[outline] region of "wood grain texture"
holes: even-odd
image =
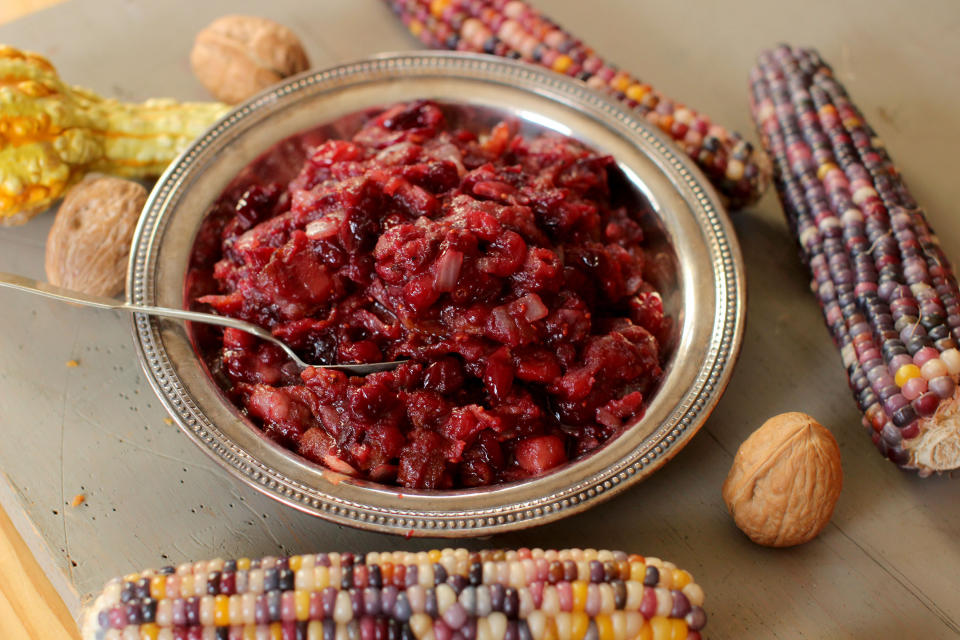
[[[77,640],[79,636],[76,626],[66,607],[5,512],[0,508],[0,638],[7,640]]]
[[[748,291],[748,322],[741,356],[731,383],[704,430],[674,460],[641,485],[590,511],[534,530],[460,543],[470,546],[605,546],[665,557],[690,570],[707,593],[708,636],[714,640],[750,638],[960,638],[960,498],[955,480],[945,477],[920,480],[880,458],[863,431],[841,367],[773,193],[734,220],[745,256]],[[47,550],[42,563],[73,611],[109,577],[135,569],[207,558],[332,550],[421,549],[448,544],[437,540],[405,540],[341,528],[286,508],[235,481],[173,427],[139,372],[126,319],[0,292],[0,420],[9,436],[0,440],[0,464],[10,485],[0,502],[33,522]],[[747,109],[747,73],[758,50],[782,41],[819,48],[877,129],[935,227],[947,254],[960,259],[960,219],[954,213],[960,185],[950,174],[960,137],[960,57],[960,5],[949,0],[920,0],[908,10],[895,0],[780,2],[742,0],[734,11],[728,3],[641,3],[630,0],[606,0],[603,11],[581,0],[537,0],[537,5],[609,58],[665,92],[756,140]],[[188,52],[195,32],[223,13],[257,13],[291,26],[301,37],[316,68],[385,51],[418,47],[378,0],[163,2],[143,0],[84,0],[63,5],[0,28],[0,40],[48,54],[67,80],[122,99],[167,95],[183,99],[208,98],[189,71]],[[796,548],[777,550],[756,547],[732,525],[719,493],[736,448],[766,417],[789,410],[805,411],[833,431],[841,450],[846,482],[831,523],[816,540]],[[0,269],[42,279],[43,243],[53,216],[45,213],[20,229],[0,229]],[[74,494],[83,492],[88,500],[78,508],[67,507]]]
[[[0,4],[0,24],[11,21],[36,11],[59,4],[65,0],[3,0]]]

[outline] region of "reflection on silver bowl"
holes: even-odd
[[[180,427],[204,450],[249,485],[293,507],[339,523],[391,533],[441,536],[484,535],[538,524],[572,514],[605,499],[656,470],[685,445],[706,420],[729,379],[741,340],[745,308],[742,265],[735,237],[715,194],[685,155],[676,151],[659,132],[577,82],[517,63],[474,55],[418,53],[382,57],[297,77],[237,108],[194,144],[166,172],[151,195],[135,237],[128,278],[128,295],[137,303],[182,307],[184,280],[195,235],[207,211],[233,177],[270,146],[302,130],[335,121],[349,135],[350,115],[378,106],[421,98],[438,100],[479,123],[511,118],[529,135],[549,130],[580,139],[617,160],[626,192],[635,197],[652,263],[648,277],[663,295],[665,311],[675,323],[674,339],[664,349],[664,376],[643,417],[602,448],[551,473],[521,482],[455,491],[415,491],[358,480],[312,464],[266,438],[244,418],[210,378],[182,326],[137,315],[134,321],[135,340],[149,381]]]

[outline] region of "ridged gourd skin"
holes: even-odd
[[[423,640],[699,640],[706,620],[703,591],[689,573],[662,559],[597,549],[533,549],[472,551],[451,548],[419,552],[325,553],[276,558],[211,560],[131,574],[111,580],[80,617],[83,640],[189,640],[198,639]]]
[[[229,110],[227,105],[211,102],[181,103],[171,99],[153,99],[140,103],[126,103],[104,98],[85,88],[69,86],[61,80],[54,66],[43,56],[0,44],[0,226],[20,225],[49,207],[88,172],[101,172],[129,178],[156,177],[195,138]]]
[[[881,453],[899,466],[927,476],[960,468],[960,293],[955,274],[921,208],[912,195],[877,134],[816,50],[782,46],[762,52],[750,76],[752,113],[763,142],[775,165],[774,180],[791,230],[813,279],[811,284],[848,375],[850,387],[862,413],[862,424]]]

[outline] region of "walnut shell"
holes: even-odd
[[[115,296],[124,290],[127,263],[133,234],[147,197],[147,190],[138,183],[118,178],[105,176],[90,176],[69,190],[57,213],[46,242],[45,268],[48,280],[53,284],[93,295]]]
[[[199,81],[219,100],[232,104],[238,103],[289,76],[309,68],[309,61],[301,42],[293,32],[284,26],[265,18],[237,15],[228,15],[217,19],[197,34],[190,58],[192,68]]]
[[[723,498],[738,527],[756,543],[767,546],[782,547],[804,543],[815,537],[829,522],[842,487],[842,471],[839,448],[833,435],[813,418],[803,413],[789,412],[770,418],[740,446],[722,490]]]

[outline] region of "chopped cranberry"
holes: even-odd
[[[463,368],[458,359],[454,357],[443,357],[433,362],[427,367],[424,382],[424,388],[443,394],[451,394],[462,387],[464,383],[464,373]]]
[[[491,396],[496,399],[504,398],[508,394],[513,383],[515,372],[509,351],[506,347],[502,347],[489,355],[484,369],[483,380]]]
[[[423,429],[415,429],[408,434],[408,443],[400,455],[398,481],[404,486],[412,488],[449,488],[452,480],[447,470],[447,464],[445,452],[446,442],[441,436],[431,431]]]
[[[560,437],[552,435],[527,438],[517,443],[514,454],[520,467],[532,475],[538,475],[567,461],[564,442]]]
[[[446,437],[453,441],[471,443],[479,433],[489,429],[493,432],[503,432],[503,420],[478,405],[468,405],[468,406],[455,409],[451,412],[449,419],[445,422],[441,430]]]
[[[403,175],[410,183],[418,186],[434,194],[440,194],[455,188],[459,182],[459,175],[458,166],[454,161],[446,160],[436,160],[403,167]]]
[[[561,375],[561,367],[555,355],[546,349],[535,347],[515,354],[515,376],[521,380],[549,385]]]
[[[188,301],[265,326],[310,361],[319,363],[409,360],[392,371],[351,378],[341,372],[314,368],[298,371],[279,349],[236,330],[205,333],[200,345],[219,380],[265,434],[309,460],[345,474],[424,490],[486,485],[539,475],[601,446],[643,415],[645,400],[661,376],[659,348],[673,325],[656,290],[644,279],[643,235],[637,212],[617,204],[613,160],[559,135],[524,138],[504,122],[485,132],[449,128],[443,105],[421,101],[396,105],[370,116],[351,140],[328,140],[323,128],[284,141],[248,167],[226,188],[198,234],[185,288]]]
[[[662,299],[656,291],[649,292],[640,292],[629,301],[631,319],[638,324],[654,334],[657,334],[663,325],[664,316]]]
[[[337,457],[337,448],[335,440],[322,428],[316,426],[305,431],[301,437],[298,444],[297,450],[299,454],[315,462],[324,463],[330,456]]]
[[[263,185],[253,185],[241,196],[235,207],[235,216],[232,224],[228,224],[224,232],[227,237],[237,235],[249,229],[274,212],[274,208],[283,190],[282,186],[274,184]]]
[[[445,423],[453,408],[452,404],[438,392],[423,390],[411,392],[407,397],[407,416],[411,425],[417,428],[426,428],[436,430]]]
[[[376,468],[385,467],[400,456],[406,443],[405,433],[397,426],[390,424],[376,424],[365,432],[365,440],[371,447],[371,458],[365,461],[365,468]],[[381,473],[385,470],[381,469]]]
[[[495,276],[506,277],[515,273],[525,260],[527,249],[526,244],[521,236],[514,231],[506,230],[492,243],[488,247],[486,256],[478,260],[478,264],[481,270]]]
[[[262,421],[269,434],[284,442],[296,443],[314,419],[308,407],[296,399],[293,393],[285,388],[276,388],[261,384],[236,386],[245,397],[245,405],[251,416]]]
[[[488,485],[496,482],[500,471],[504,466],[504,457],[501,446],[493,432],[489,431],[482,431],[478,435],[473,444],[463,455],[463,461],[460,466],[460,482],[464,485],[469,487]]]
[[[643,395],[639,391],[635,391],[626,395],[622,398],[612,400],[605,405],[597,410],[596,415],[597,422],[612,429],[619,429],[623,424],[624,419],[630,418],[640,409],[643,399]]]

